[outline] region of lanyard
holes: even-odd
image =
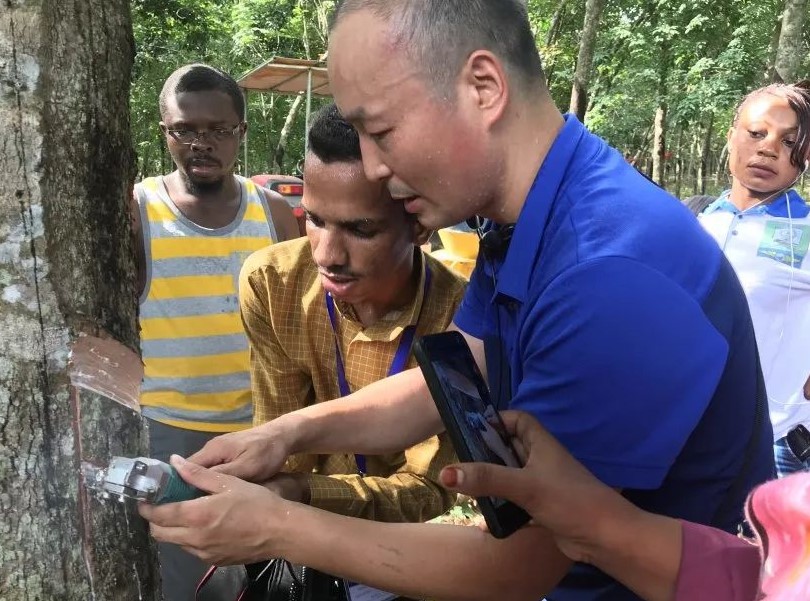
[[[425,264],[425,276],[422,301],[419,314],[415,324],[407,326],[403,331],[401,339],[386,377],[397,374],[404,370],[409,357],[417,326],[426,303],[431,281],[431,272],[427,264]],[[351,392],[346,376],[344,362],[341,354],[337,330],[334,301],[328,292],[325,296],[327,311],[334,336],[338,384],[341,397],[348,396]],[[364,455],[354,454],[360,475],[366,475],[366,459]]]

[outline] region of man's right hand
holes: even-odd
[[[284,435],[282,429],[275,421],[242,431],[225,434],[210,441],[198,452],[188,457],[188,461],[211,469],[217,472],[234,476],[247,481],[260,483],[269,480],[280,471],[290,454],[290,443]]]

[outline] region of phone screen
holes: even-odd
[[[493,405],[484,400],[478,386],[472,377],[465,374],[463,370],[469,370],[469,366],[454,365],[452,360],[433,361],[434,369],[448,400],[448,405],[452,411],[473,460],[477,462],[488,462],[511,467],[522,467],[512,448],[499,415]],[[502,499],[491,497],[492,504],[499,505],[503,503]]]
[[[415,342],[414,353],[425,376],[428,387],[461,461],[484,462],[517,468],[522,465],[512,446],[496,408],[491,401],[488,387],[477,366],[473,355],[463,335],[458,332],[445,332],[440,334],[426,335]],[[491,533],[496,537],[504,538],[524,525],[529,519],[528,514],[520,507],[506,500],[493,497],[478,497],[478,502]]]

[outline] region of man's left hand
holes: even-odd
[[[151,534],[156,540],[176,544],[210,564],[223,565],[255,562],[280,555],[273,533],[275,527],[282,524],[286,518],[285,501],[265,487],[249,483],[229,475],[221,474],[187,461],[174,455],[171,462],[185,482],[211,494],[195,500],[159,505],[139,504],[139,514],[151,523]]]

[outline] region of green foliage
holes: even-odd
[[[673,173],[676,165],[683,171],[691,164],[693,173],[686,175],[694,179],[695,153],[701,146],[709,121],[713,125],[709,156],[715,169],[722,169],[719,160],[734,107],[749,90],[763,85],[771,39],[781,11],[778,0],[611,0],[603,13],[594,60],[594,74],[586,123],[591,129],[630,155],[648,159],[654,113],[659,102],[667,107],[668,152]],[[573,62],[576,53],[584,0],[569,8],[572,16],[565,21],[566,29],[550,47],[539,46],[546,57],[547,68],[556,72],[550,83],[552,94],[560,107],[567,106]],[[530,4],[530,9],[545,9],[547,15],[555,10],[539,0]],[[544,23],[543,19],[535,17],[535,23]]]
[[[718,170],[719,160],[735,105],[747,91],[764,84],[773,34],[779,22],[782,0],[609,0],[603,14],[598,34],[586,124],[618,148],[645,161],[650,155],[650,133],[656,108],[660,102],[667,107],[668,148],[672,165],[694,177],[696,153],[711,121],[710,157]],[[178,66],[195,61],[208,62],[238,77],[273,56],[319,58],[327,47],[326,20],[335,0],[133,0],[132,5],[137,48],[132,103],[133,130],[141,174],[148,175],[170,170],[158,126],[157,98],[164,79]],[[586,0],[527,0],[531,25],[540,49],[551,94],[560,108],[568,107]],[[252,93],[249,97],[249,172],[267,172],[293,98]],[[290,173],[303,154],[304,114],[301,110],[290,135],[284,168]],[[313,109],[324,101],[315,99]]]
[[[459,495],[456,504],[447,512],[443,515],[433,519],[431,522],[436,523],[451,524],[469,526],[480,526],[485,523],[481,512],[475,499],[464,495]]]
[[[167,172],[173,169],[159,127],[158,97],[164,81],[175,68],[194,62],[204,62],[224,70],[236,78],[274,56],[316,59],[326,51],[326,14],[334,3],[329,0],[132,0],[132,8],[136,49],[131,105],[134,143],[138,156],[139,177]],[[253,93],[248,96],[248,165],[250,174],[269,171],[281,129],[294,98]],[[303,152],[304,115],[302,110],[296,120],[288,142],[284,171],[292,173]],[[313,109],[317,109],[324,101],[313,98]]]

